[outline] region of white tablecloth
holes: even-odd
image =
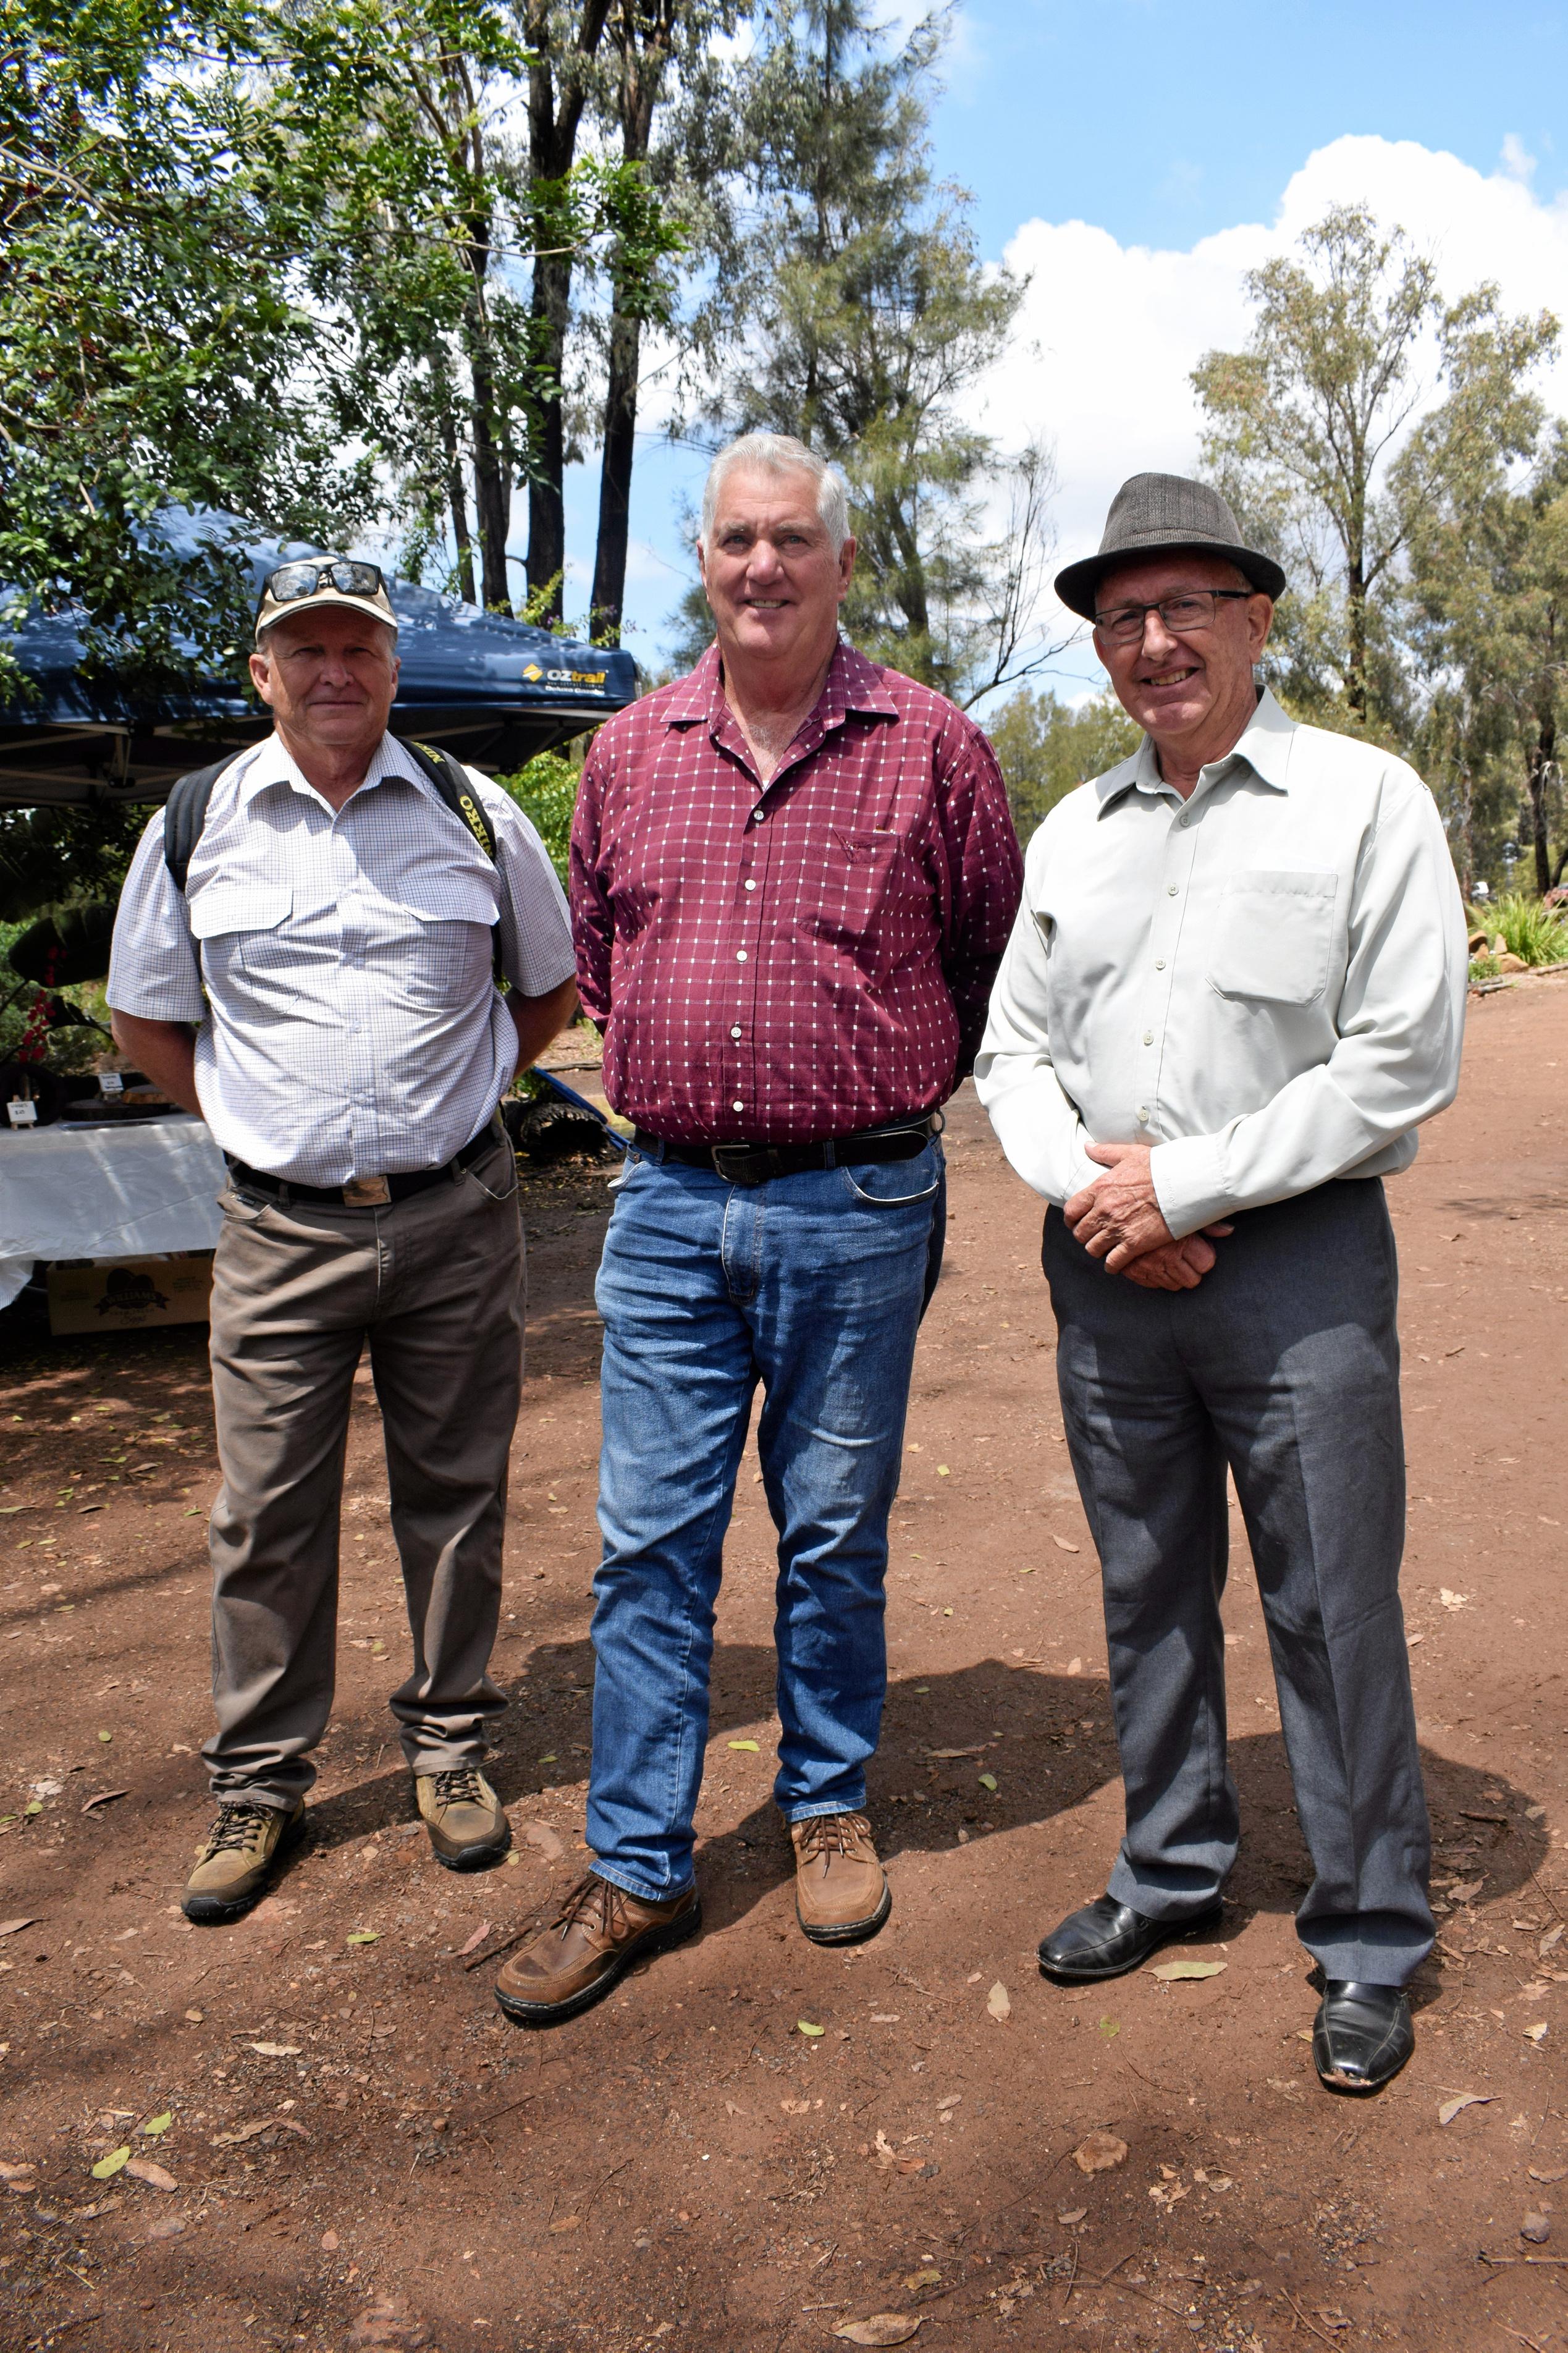
[[[0,1308],[11,1303],[29,1278],[34,1261],[68,1258],[103,1260],[213,1247],[222,1226],[216,1198],[227,1179],[222,1155],[204,1122],[179,1118],[124,1128],[58,1124],[29,1130],[0,1132]]]

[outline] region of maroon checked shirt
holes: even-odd
[[[668,1143],[805,1142],[853,1133],[936,1108],[971,1065],[983,1034],[988,993],[1021,895],[1021,859],[999,768],[985,735],[947,700],[839,643],[818,702],[765,788],[723,695],[718,648],[710,647],[690,676],[633,704],[598,732],[584,765],[571,843],[571,891],[582,1002],[605,1032],[604,1079],[614,1109]]]

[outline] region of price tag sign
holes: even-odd
[[[37,1107],[36,1103],[31,1101],[13,1100],[8,1103],[6,1107],[9,1123],[13,1128],[22,1128],[36,1125],[37,1122]]]
[[[119,1097],[124,1093],[123,1075],[116,1071],[100,1073],[100,1093],[106,1097]]]

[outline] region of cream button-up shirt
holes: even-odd
[[[1145,1144],[1162,1213],[1177,1238],[1233,1212],[1294,1196],[1334,1178],[1396,1173],[1415,1158],[1416,1125],[1448,1104],[1457,1090],[1468,970],[1464,914],[1442,824],[1429,791],[1407,765],[1374,746],[1292,721],[1268,691],[1228,757],[1205,768],[1187,802],[1162,781],[1152,744],[1058,803],[1035,835],[1026,854],[1024,900],[995,986],[974,1082],[1009,1160],[1026,1182],[1057,1205],[1105,1172],[1085,1151],[1089,1142]]]

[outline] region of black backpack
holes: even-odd
[[[184,893],[191,859],[204,826],[213,790],[218,778],[233,765],[233,754],[181,778],[172,787],[165,806],[163,840],[165,866],[179,890]],[[447,751],[405,740],[405,746],[449,809],[465,823],[492,864],[497,856],[494,834],[473,793],[464,767]],[[505,988],[499,923],[493,927],[492,964],[498,987]]]

